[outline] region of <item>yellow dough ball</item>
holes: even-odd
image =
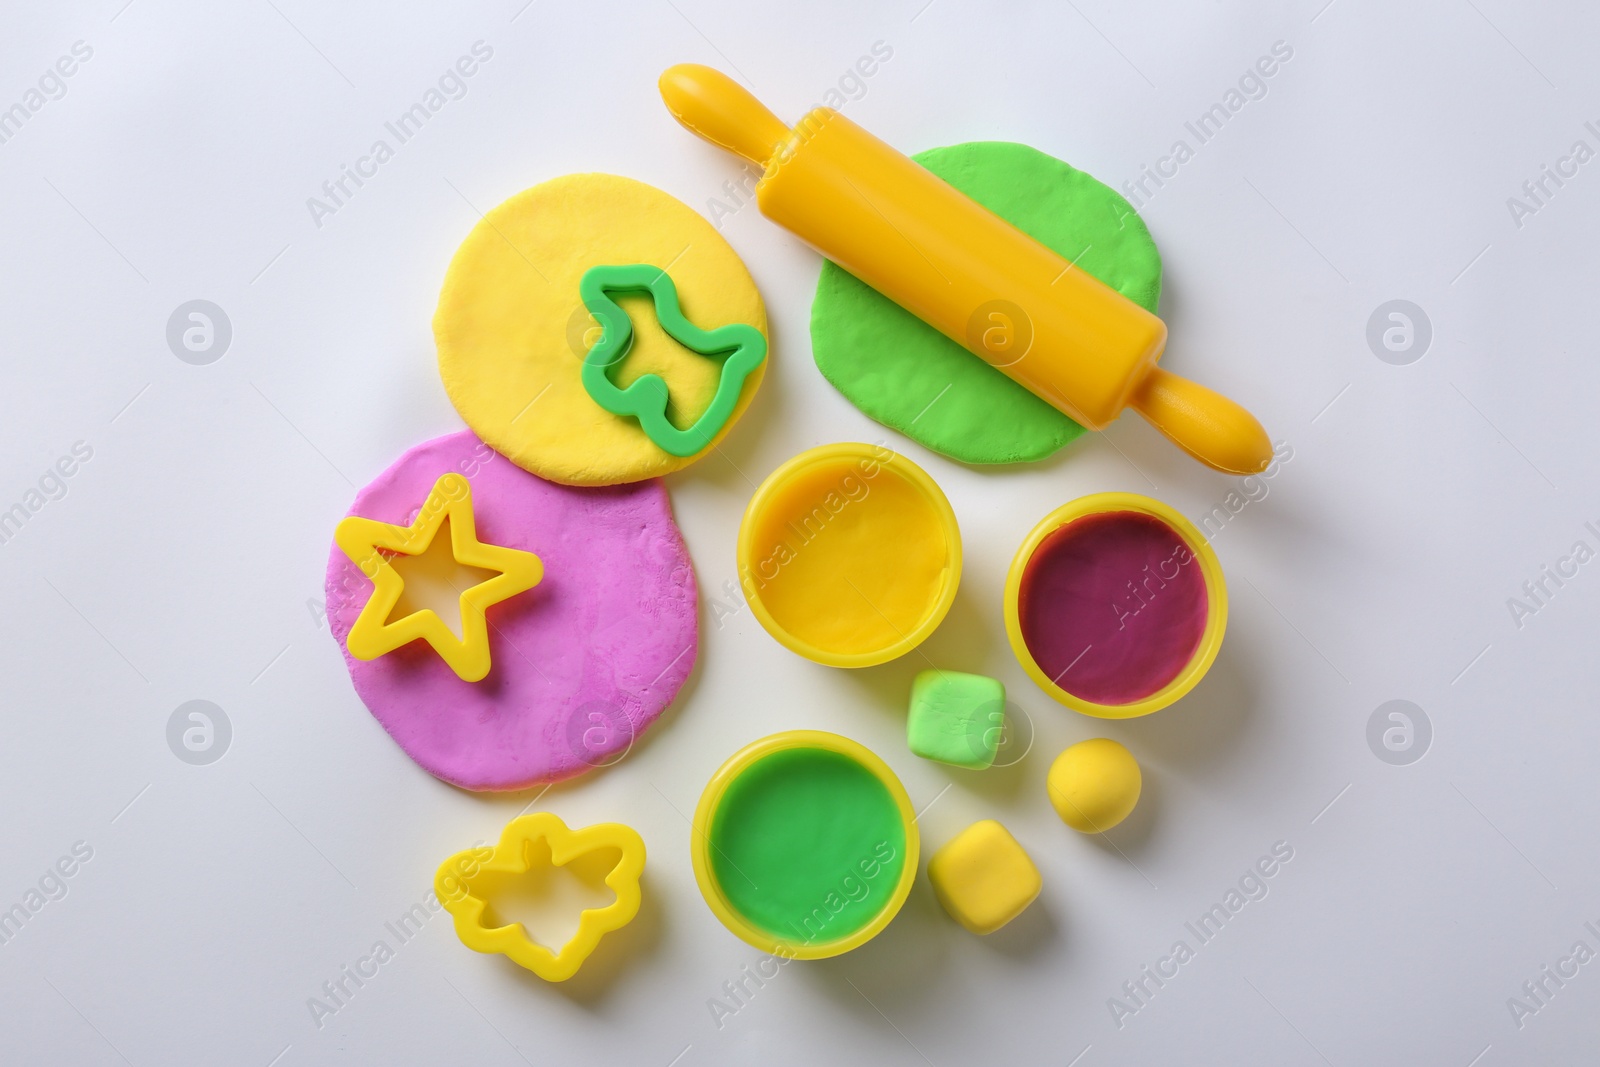
[[[1114,827],[1131,813],[1141,795],[1142,777],[1138,763],[1124,746],[1112,739],[1096,738],[1070,746],[1057,757],[1048,772],[1047,787],[1052,805],[1067,826],[1084,833],[1099,833]]]

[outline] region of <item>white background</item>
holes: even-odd
[[[17,101],[79,39],[94,54],[0,151],[2,509],[80,440],[94,455],[0,552],[5,697],[0,722],[0,909],[17,902],[79,840],[94,855],[0,952],[4,1060],[82,1064],[597,1063],[1502,1064],[1593,1063],[1600,963],[1586,966],[1519,1028],[1506,1001],[1600,922],[1594,703],[1600,564],[1589,564],[1519,628],[1506,603],[1600,519],[1594,458],[1593,268],[1600,162],[1584,168],[1518,228],[1505,202],[1600,120],[1595,14],[1583,5],[1349,0],[1235,4],[814,3],[784,15],[705,0],[578,4],[497,0],[401,11],[395,4],[95,2],[11,6],[0,42],[0,108]],[[438,916],[333,1016],[316,1025],[306,1002],[426,893],[439,860],[498,829],[535,797],[466,795],[420,772],[361,707],[317,609],[333,525],[360,486],[412,444],[461,427],[436,374],[429,321],[448,257],[484,209],[530,184],[571,171],[608,170],[653,183],[703,211],[740,166],[673,124],[654,90],[659,70],[679,60],[734,67],[791,120],[882,40],[894,52],[845,112],[905,151],[975,139],[1023,140],[1118,185],[1152,162],[1279,39],[1294,57],[1143,209],[1164,256],[1170,366],[1244,401],[1294,456],[1214,541],[1231,583],[1231,628],[1212,673],[1176,707],[1133,723],[1099,723],[1052,704],[1025,677],[1005,645],[999,593],[1015,545],[1045,511],[1091,490],[1147,491],[1198,519],[1236,484],[1195,464],[1132,416],[1027,469],[970,470],[869,422],[824,382],[810,360],[807,321],[819,259],[749,208],[723,224],[768,301],[774,353],[764,388],[723,452],[668,480],[702,590],[702,658],[675,706],[624,762],[538,800],[573,825],[616,819],[639,828],[649,847],[643,913],[565,987],[548,986],[501,959],[468,952]],[[686,818],[713,768],[750,739],[795,726],[838,730],[883,754],[921,807],[924,855],[976,818],[1001,818],[1043,869],[1044,895],[1006,931],[979,940],[943,915],[922,878],[886,933],[845,958],[787,967],[719,1028],[707,1003],[759,955],[717,924],[692,883]],[[849,674],[793,657],[741,610],[717,625],[739,517],[755,483],[801,448],[883,437],[925,466],[952,498],[967,548],[956,607],[919,656]],[[928,663],[1000,676],[1037,739],[1010,770],[953,772],[907,753],[902,712],[912,675]],[[1067,831],[1045,802],[1044,771],[1062,746],[1098,734],[1126,742],[1146,770],[1140,809],[1102,841]],[[416,138],[319,229],[305,204],[480,39],[494,56]],[[1295,858],[1120,1029],[1107,1005],[1280,840]],[[235,336],[219,362],[189,366],[167,348],[167,317],[195,297],[225,308]],[[1435,336],[1420,361],[1394,367],[1368,349],[1367,317],[1393,297],[1425,308]],[[1392,767],[1367,747],[1367,718],[1391,698],[1424,708],[1435,735],[1423,760]],[[168,750],[167,718],[191,698],[216,702],[234,727],[224,759],[191,767]]]

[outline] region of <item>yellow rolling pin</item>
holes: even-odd
[[[1101,431],[1128,405],[1195,458],[1220,471],[1246,475],[1266,469],[1273,450],[1263,427],[1247,410],[1224,396],[1156,366],[1168,338],[1163,321],[1007,223],[851,121],[825,106],[812,110],[792,130],[729,76],[703,65],[683,64],[665,70],[658,85],[669,111],[690,132],[765,169],[756,191],[760,210],[836,263],[1088,428]]]

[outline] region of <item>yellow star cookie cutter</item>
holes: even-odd
[[[414,522],[406,527],[355,516],[343,518],[336,529],[336,544],[374,585],[373,592],[346,637],[346,648],[356,659],[372,660],[419,638],[431,645],[460,678],[471,683],[483,679],[491,669],[485,609],[537,585],[543,577],[543,562],[532,552],[480,542],[477,538],[470,485],[462,475],[448,472],[437,480]],[[444,520],[449,519],[452,554],[457,564],[501,572],[494,577],[464,590],[459,599],[463,635],[458,639],[434,610],[423,608],[391,623],[388,619],[403,593],[404,581],[384,552],[416,556],[428,549]]]
[[[603,935],[623,927],[637,915],[641,899],[640,880],[645,861],[645,845],[639,834],[630,827],[610,822],[571,831],[555,814],[543,812],[520,816],[507,824],[496,847],[467,849],[452,856],[439,866],[434,883],[437,900],[453,915],[455,932],[463,944],[477,952],[502,954],[550,983],[570,979],[595,949]],[[542,839],[548,845],[551,865],[559,867],[590,853],[615,848],[620,858],[603,880],[617,898],[607,906],[582,910],[577,932],[557,953],[531,939],[520,922],[501,926],[485,926],[488,901],[474,892],[478,879],[485,874],[524,874],[532,868],[531,847]]]

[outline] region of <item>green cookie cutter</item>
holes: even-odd
[[[757,328],[738,322],[707,331],[692,324],[682,313],[675,284],[664,270],[647,264],[594,266],[580,279],[580,295],[585,306],[601,325],[603,334],[586,355],[581,373],[582,385],[594,401],[611,414],[635,417],[646,435],[661,449],[679,458],[694,455],[710,444],[732,415],[746,379],[765,360],[768,342]],[[707,357],[731,352],[723,364],[718,386],[709,406],[689,428],[677,429],[665,415],[670,392],[664,380],[654,372],[642,375],[624,388],[619,388],[608,373],[630,350],[633,338],[632,320],[610,294],[641,291],[651,295],[658,321],[667,334],[684,347]]]

